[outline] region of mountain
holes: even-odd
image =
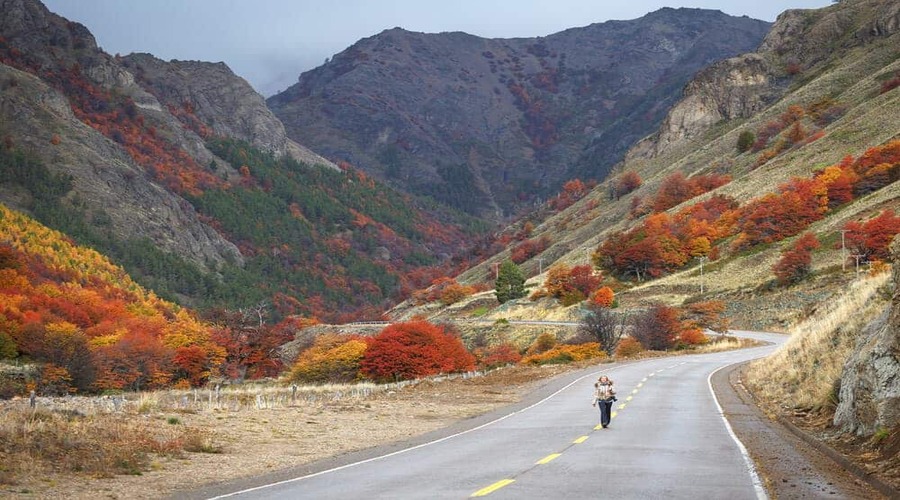
[[[330,158],[344,160],[409,192],[423,194],[483,217],[502,219],[553,193],[571,177],[602,179],[633,143],[653,131],[694,73],[712,62],[757,48],[770,25],[762,21],[728,16],[718,11],[665,8],[636,20],[605,22],[537,38],[487,39],[461,33],[423,34],[395,28],[357,42],[322,66],[300,75],[298,83],[266,101],[293,138],[315,144],[318,152]]]
[[[845,281],[853,277],[834,273],[841,270],[840,231],[848,222],[865,221],[888,209],[898,209],[897,156],[900,134],[900,34],[900,4],[875,0],[855,0],[816,10],[793,10],[782,13],[758,50],[709,65],[691,80],[658,129],[634,146],[614,169],[613,176],[559,211],[548,205],[507,230],[506,249],[457,277],[460,284],[492,283],[493,266],[512,256],[531,280],[540,284],[553,264],[596,264],[619,291],[622,305],[637,305],[656,300],[677,304],[713,296],[731,304],[729,312],[743,326],[758,328],[783,326],[842,287],[827,280]],[[813,231],[823,242],[813,261],[813,276],[823,275],[816,293],[802,293],[803,287],[783,289],[774,285],[772,266],[802,231]],[[634,250],[632,263],[641,263],[639,250],[672,249],[647,268],[610,266],[603,256],[615,250],[603,243],[616,240],[622,249]],[[496,315],[569,317],[575,310],[526,300],[519,311],[513,306],[498,309]],[[811,213],[801,214],[801,206],[784,203],[794,193],[809,202],[809,187],[820,195]],[[702,234],[701,227],[726,211],[732,219],[717,233]],[[703,202],[707,221],[686,228],[677,221],[690,221]],[[706,237],[710,248],[692,247],[687,235]],[[618,187],[629,174],[640,179],[629,191]],[[720,258],[699,272],[702,255]],[[665,229],[667,240],[646,239],[659,229]],[[772,233],[748,231],[750,222]],[[843,191],[832,185],[838,173]],[[631,247],[631,243],[646,241],[646,248]],[[399,309],[395,312],[401,316],[417,309]],[[751,141],[739,148],[742,136]],[[453,314],[453,307],[437,314]]]
[[[264,302],[275,315],[302,314],[328,318],[377,316],[382,308],[451,269],[448,257],[463,249],[482,228],[478,222],[396,191],[347,166],[340,168],[285,136],[283,124],[266,108],[264,99],[224,64],[189,61],[162,61],[150,55],[111,56],[100,49],[88,29],[52,13],[36,0],[0,0],[0,138],[0,201],[113,258],[141,283],[166,297],[188,305],[242,307]]]

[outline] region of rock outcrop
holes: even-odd
[[[0,122],[16,125],[3,131],[7,139],[51,167],[53,172],[69,175],[73,180],[73,193],[95,221],[100,221],[121,240],[148,238],[165,251],[177,254],[206,268],[214,269],[226,261],[241,263],[242,257],[236,246],[201,221],[191,205],[157,184],[148,181],[144,172],[119,145],[83,123],[75,117],[65,97],[34,76],[0,64],[0,80],[6,88],[0,94]],[[28,211],[29,201],[6,189],[0,189],[0,201],[18,209]]]
[[[286,154],[302,162],[336,167],[333,163],[318,155],[287,137],[283,125],[267,107],[264,99],[242,78],[234,74],[225,63],[214,63],[198,61],[164,61],[149,54],[129,54],[121,59],[123,66],[136,75],[138,82],[165,105],[176,112],[188,109],[216,136],[229,137],[244,140],[264,151],[268,151],[279,157]]]
[[[633,21],[614,21],[572,29],[540,38],[486,39],[462,33],[423,34],[395,28],[357,42],[322,66],[301,75],[297,84],[268,100],[268,104],[284,123],[290,137],[316,145],[320,154],[348,162],[398,186],[488,218],[501,218],[557,191],[562,183],[574,177],[602,179],[627,149],[657,126],[692,75],[712,62],[755,49],[771,25],[762,21],[728,16],[718,11],[694,9],[663,9]]]
[[[844,366],[839,393],[839,403],[832,422],[843,431],[860,436],[869,436],[881,429],[894,429],[900,426],[900,238],[895,238],[892,247],[893,273],[893,292],[890,309],[861,333],[853,353]]]
[[[658,131],[641,141],[626,154],[626,161],[656,157],[701,135],[711,127],[724,120],[742,119],[751,117],[779,99],[788,91],[795,77],[815,72],[840,50],[869,43],[875,38],[889,36],[900,29],[900,3],[880,0],[845,0],[831,7],[812,10],[788,10],[781,14],[756,51],[719,62],[701,71],[685,86],[682,98],[671,108]]]

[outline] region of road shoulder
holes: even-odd
[[[719,371],[712,378],[712,385],[724,413],[735,433],[745,446],[753,459],[769,495],[774,498],[817,498],[825,496],[855,498],[887,498],[811,444],[801,439],[782,424],[767,417],[755,403],[741,382],[742,371],[745,364],[736,364]]]

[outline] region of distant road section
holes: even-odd
[[[723,367],[768,354],[787,338],[781,335],[741,332],[745,336],[773,343],[766,346],[720,353],[652,359],[628,364],[599,366],[596,371],[590,370],[540,401],[459,433],[383,455],[302,476],[214,497],[249,499],[460,499],[474,497],[505,499],[540,498],[726,498],[730,500],[767,498],[745,449],[724,418],[709,381],[711,375]],[[610,428],[598,430],[599,411],[590,405],[593,383],[601,373],[611,376],[620,392]]]

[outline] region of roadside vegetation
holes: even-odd
[[[855,282],[835,300],[822,306],[790,328],[791,337],[775,354],[751,364],[745,380],[755,394],[765,401],[799,412],[824,411],[833,411],[837,402],[837,383],[841,376],[843,365],[853,348],[858,332],[883,312],[889,301],[888,285],[890,276],[883,267],[876,275],[866,277]]]

